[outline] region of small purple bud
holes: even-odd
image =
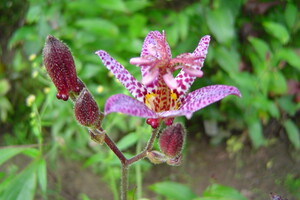
[[[180,122],[175,124],[170,126],[164,129],[160,136],[159,141],[159,145],[161,150],[164,154],[170,158],[174,158],[181,154],[182,149],[183,149],[185,137],[185,130]]]
[[[88,90],[84,88],[81,92],[79,96],[77,98],[75,102],[74,111],[76,119],[81,125],[89,127],[100,127],[101,125],[101,120],[103,119],[103,115],[99,110],[97,104]]]
[[[147,158],[154,164],[160,164],[167,161],[167,157],[163,154],[157,151],[149,151],[151,152],[147,152]]]
[[[46,42],[43,50],[43,54],[44,64],[49,75],[52,80],[58,91],[57,95],[56,95],[58,99],[67,100],[69,96],[69,92],[73,91],[79,93],[80,89],[77,82],[77,78],[75,66],[74,62],[73,57],[68,47],[63,43],[54,37],[50,35],[46,38]]]

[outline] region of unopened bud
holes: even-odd
[[[164,129],[160,136],[159,141],[159,145],[162,152],[167,156],[171,158],[175,158],[176,157],[180,154],[182,150],[184,145],[185,135],[185,130],[180,122],[170,126]]]
[[[77,92],[81,91],[77,82],[77,78],[76,71],[74,61],[71,53],[68,47],[63,43],[54,37],[50,35],[46,38],[46,42],[43,50],[43,54],[44,64],[49,75],[52,80],[58,91],[57,95],[56,95],[58,99],[68,100],[69,94],[70,91]]]
[[[99,110],[96,102],[88,90],[84,88],[81,92],[79,96],[77,98],[75,102],[74,111],[76,119],[81,125],[89,127],[100,127],[101,125],[101,121],[103,117],[103,115]]]
[[[157,151],[149,151],[151,152],[147,152],[147,156],[150,161],[154,164],[160,164],[164,162],[166,162],[167,158],[165,155]]]

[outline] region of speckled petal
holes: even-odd
[[[117,94],[112,96],[106,101],[106,102],[104,111],[106,115],[113,112],[118,112],[129,115],[141,117],[146,118],[156,118],[158,117],[156,113],[148,108],[145,104],[133,98],[123,94]]]
[[[188,118],[192,117],[192,113],[205,107],[215,102],[220,100],[229,95],[235,95],[239,97],[241,97],[241,93],[240,92],[236,87],[224,85],[211,85],[213,86],[209,86],[201,88],[190,93],[183,99],[181,107],[180,106],[179,111],[183,111],[184,115]]]
[[[207,86],[192,92],[183,98],[182,104],[180,108],[178,110],[168,111],[157,113],[161,117],[172,117],[181,116],[185,115],[189,120],[194,112],[203,108],[215,102],[220,100],[229,95],[235,95],[239,97],[241,97],[241,93],[240,92],[236,87],[223,85],[214,85],[210,86]]]
[[[115,76],[124,86],[132,95],[140,101],[143,101],[144,97],[144,96],[147,92],[147,90],[144,85],[137,81],[123,66],[110,56],[107,52],[100,50],[95,53],[101,58],[101,59],[103,63]]]
[[[152,83],[153,83],[154,79],[157,78],[157,77],[159,73],[159,68],[155,67],[156,68],[149,69],[148,73],[144,76],[143,75],[142,82],[143,84],[147,86],[148,85]]]
[[[168,56],[170,58],[172,57],[170,48],[167,42],[166,41],[165,34],[164,30],[162,34],[158,31],[152,31],[150,32],[149,32],[144,41],[144,42],[141,53],[141,57],[147,56],[149,55],[154,56],[159,59],[161,59],[165,56]]]
[[[153,57],[154,62],[155,58],[159,60],[164,59],[168,59],[172,58],[172,56],[170,48],[167,42],[166,41],[164,30],[162,34],[158,31],[152,31],[150,32],[149,32],[144,41],[144,42],[141,53],[141,57],[145,57],[149,58]],[[150,67],[146,65],[142,65],[141,68],[142,77],[147,76],[149,72]]]
[[[195,56],[199,57],[199,59],[197,61],[198,65],[194,65],[195,69],[200,71],[203,66],[204,61],[206,57],[207,52],[209,45],[210,40],[210,36],[208,35],[203,37],[202,37],[197,47],[193,53],[191,53]],[[179,74],[175,78],[178,84],[177,92],[181,95],[186,93],[189,89],[193,83],[196,77],[190,75],[183,70],[181,70]]]

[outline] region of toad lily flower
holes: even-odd
[[[112,96],[107,100],[104,111],[106,115],[112,112],[119,112],[129,115],[147,118],[147,122],[153,128],[157,128],[162,119],[166,125],[171,125],[175,116],[185,116],[190,119],[194,112],[224,98],[229,95],[242,96],[236,87],[223,85],[213,85],[201,88],[192,92],[188,93],[189,89],[196,77],[200,77],[204,74],[201,70],[206,56],[210,40],[210,36],[204,36],[200,41],[197,47],[193,53],[188,53],[182,54],[172,59],[170,48],[165,38],[165,34],[157,31],[154,31],[149,33],[145,39],[140,58],[131,58],[130,63],[141,67],[142,79],[142,84],[138,81],[119,63],[106,52],[102,50],[96,52],[104,64],[128,90],[136,99],[123,94],[117,94]],[[172,74],[176,69],[182,69],[174,79]]]

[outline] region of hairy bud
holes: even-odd
[[[160,136],[159,141],[159,145],[161,150],[164,154],[170,158],[174,158],[178,156],[181,152],[183,148],[184,144],[185,134],[185,130],[180,122],[170,126],[164,129]]]
[[[56,95],[58,99],[68,100],[69,92],[75,92],[79,93],[80,89],[78,85],[76,71],[74,61],[71,53],[68,47],[63,43],[54,37],[50,35],[46,38],[46,42],[43,51],[43,56],[44,64],[49,75],[52,80],[58,91],[57,95]]]
[[[147,152],[147,156],[150,161],[154,164],[160,164],[167,161],[167,157],[163,154],[157,151],[149,151],[151,152]]]
[[[74,111],[76,119],[81,125],[89,127],[100,127],[101,125],[101,120],[103,119],[103,115],[99,110],[97,104],[90,93],[89,92],[85,87],[81,92],[79,96],[77,98],[75,102]]]

